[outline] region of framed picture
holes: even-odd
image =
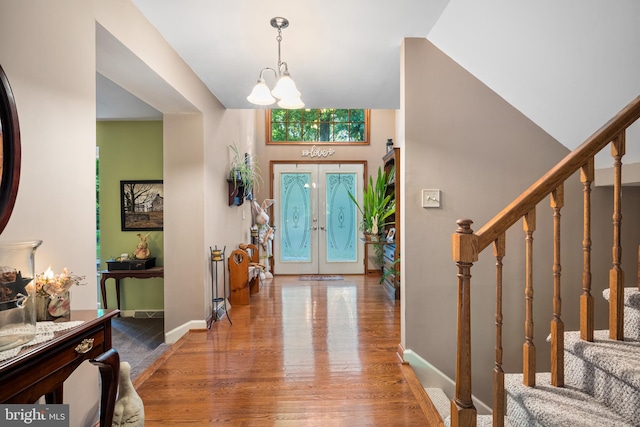
[[[393,242],[395,238],[396,231],[395,227],[393,227],[389,229],[387,234],[386,239],[389,242]]]
[[[163,230],[163,180],[140,180],[132,181],[120,181],[121,203],[121,227],[122,231]]]

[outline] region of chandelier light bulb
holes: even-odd
[[[300,97],[301,93],[297,89],[296,85],[288,73],[285,72],[278,80],[275,87],[271,92],[273,96],[279,99],[291,98],[296,97]]]
[[[304,107],[305,105],[303,101],[301,100],[300,95],[295,95],[297,96],[282,99],[278,102],[278,106],[281,108],[286,109],[300,109]]]
[[[259,105],[269,105],[273,104],[277,100],[271,95],[270,91],[263,78],[260,78],[257,83],[254,87],[251,93],[247,98],[248,101],[254,104]]]

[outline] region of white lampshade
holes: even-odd
[[[280,99],[300,97],[300,92],[298,91],[294,82],[286,71],[278,80],[275,87],[271,92],[272,95],[277,98]]]
[[[247,98],[248,101],[254,104],[259,105],[269,105],[273,104],[276,100],[271,94],[269,89],[265,82],[265,80],[261,78],[254,87],[251,93]]]
[[[296,96],[282,99],[278,102],[278,106],[284,109],[300,109],[304,107],[305,105],[303,101],[301,100],[300,95]]]

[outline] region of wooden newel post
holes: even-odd
[[[471,348],[470,289],[471,267],[478,258],[478,239],[471,228],[472,221],[468,219],[461,219],[457,221],[458,227],[456,231],[452,236],[452,256],[458,267],[458,299],[456,381],[455,397],[451,402],[451,426],[476,427],[477,413],[472,400],[471,373]]]

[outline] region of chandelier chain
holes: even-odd
[[[282,64],[281,57],[281,46],[282,36],[282,32],[280,27],[278,27],[278,35],[276,38],[276,39],[278,43],[278,74],[282,73],[280,69]]]

